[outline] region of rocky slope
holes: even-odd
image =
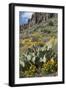
[[[32,27],[33,25],[41,23],[41,22],[46,23],[49,19],[53,17],[57,17],[57,14],[53,14],[45,13],[35,13],[33,14],[31,19],[29,19],[27,24],[20,25],[20,32],[21,32],[25,29]]]

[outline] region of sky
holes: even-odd
[[[20,25],[25,24],[27,24],[29,18],[30,19],[31,18],[33,13],[31,12],[24,12],[20,11],[19,14],[19,23]]]

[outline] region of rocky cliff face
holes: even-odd
[[[42,22],[47,22],[49,18],[53,17],[54,15],[57,16],[54,14],[42,13],[35,13],[31,16],[33,17],[27,21],[29,22],[26,24],[21,25],[20,28],[21,31],[28,28],[34,26],[32,25],[38,24]]]
[[[34,13],[32,16],[31,20],[29,22],[30,25],[37,24],[38,24],[43,21],[44,21],[44,22],[48,20],[48,14],[38,13]]]

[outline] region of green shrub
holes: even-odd
[[[57,62],[56,61],[51,59],[52,60],[50,60],[47,62],[43,64],[42,69],[42,74],[44,74],[44,75],[53,73],[57,72],[57,67],[58,69],[57,64]]]
[[[54,26],[54,25],[53,21],[50,21],[49,24],[49,26]]]
[[[31,64],[30,68],[29,69],[24,71],[24,76],[27,77],[31,77],[35,76],[36,66]]]

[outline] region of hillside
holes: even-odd
[[[54,63],[53,65],[55,65],[56,62],[56,66],[57,64],[57,35],[58,31],[57,33],[58,29],[57,31],[58,27],[58,19],[57,14],[39,13],[35,13],[31,16],[33,17],[29,20],[28,19],[28,23],[20,26],[20,36],[19,34],[20,39],[20,77],[24,77],[23,76],[21,73],[23,73],[26,78],[27,77],[33,76],[33,74],[37,74],[35,75],[34,76],[42,76],[44,75],[45,77],[45,74],[48,75],[52,73],[52,71],[50,70],[46,72],[46,70],[44,73],[45,67],[45,61],[43,61],[46,57],[46,64],[48,65],[50,62],[50,66],[51,66],[53,61]],[[28,64],[29,65],[24,68],[27,69],[23,72],[21,70],[23,70],[24,67],[22,66],[25,66],[24,61],[25,63],[27,62]],[[54,68],[53,77],[55,74],[54,75],[55,71],[57,75],[57,66],[55,68],[55,66],[50,69]],[[35,72],[30,72],[30,75],[29,73],[30,67],[31,65],[32,69],[34,69]],[[37,68],[39,68],[40,74],[37,69]],[[40,68],[41,68],[43,69],[40,70]],[[28,67],[28,69],[25,68]],[[49,73],[49,74],[46,73],[50,72]],[[39,53],[39,57],[38,55]],[[30,57],[30,61],[29,59]],[[34,61],[33,59],[34,57]],[[48,68],[48,66],[46,67]],[[36,69],[37,71],[35,71]],[[25,73],[26,71],[26,75]],[[38,74],[39,73],[39,75]]]

